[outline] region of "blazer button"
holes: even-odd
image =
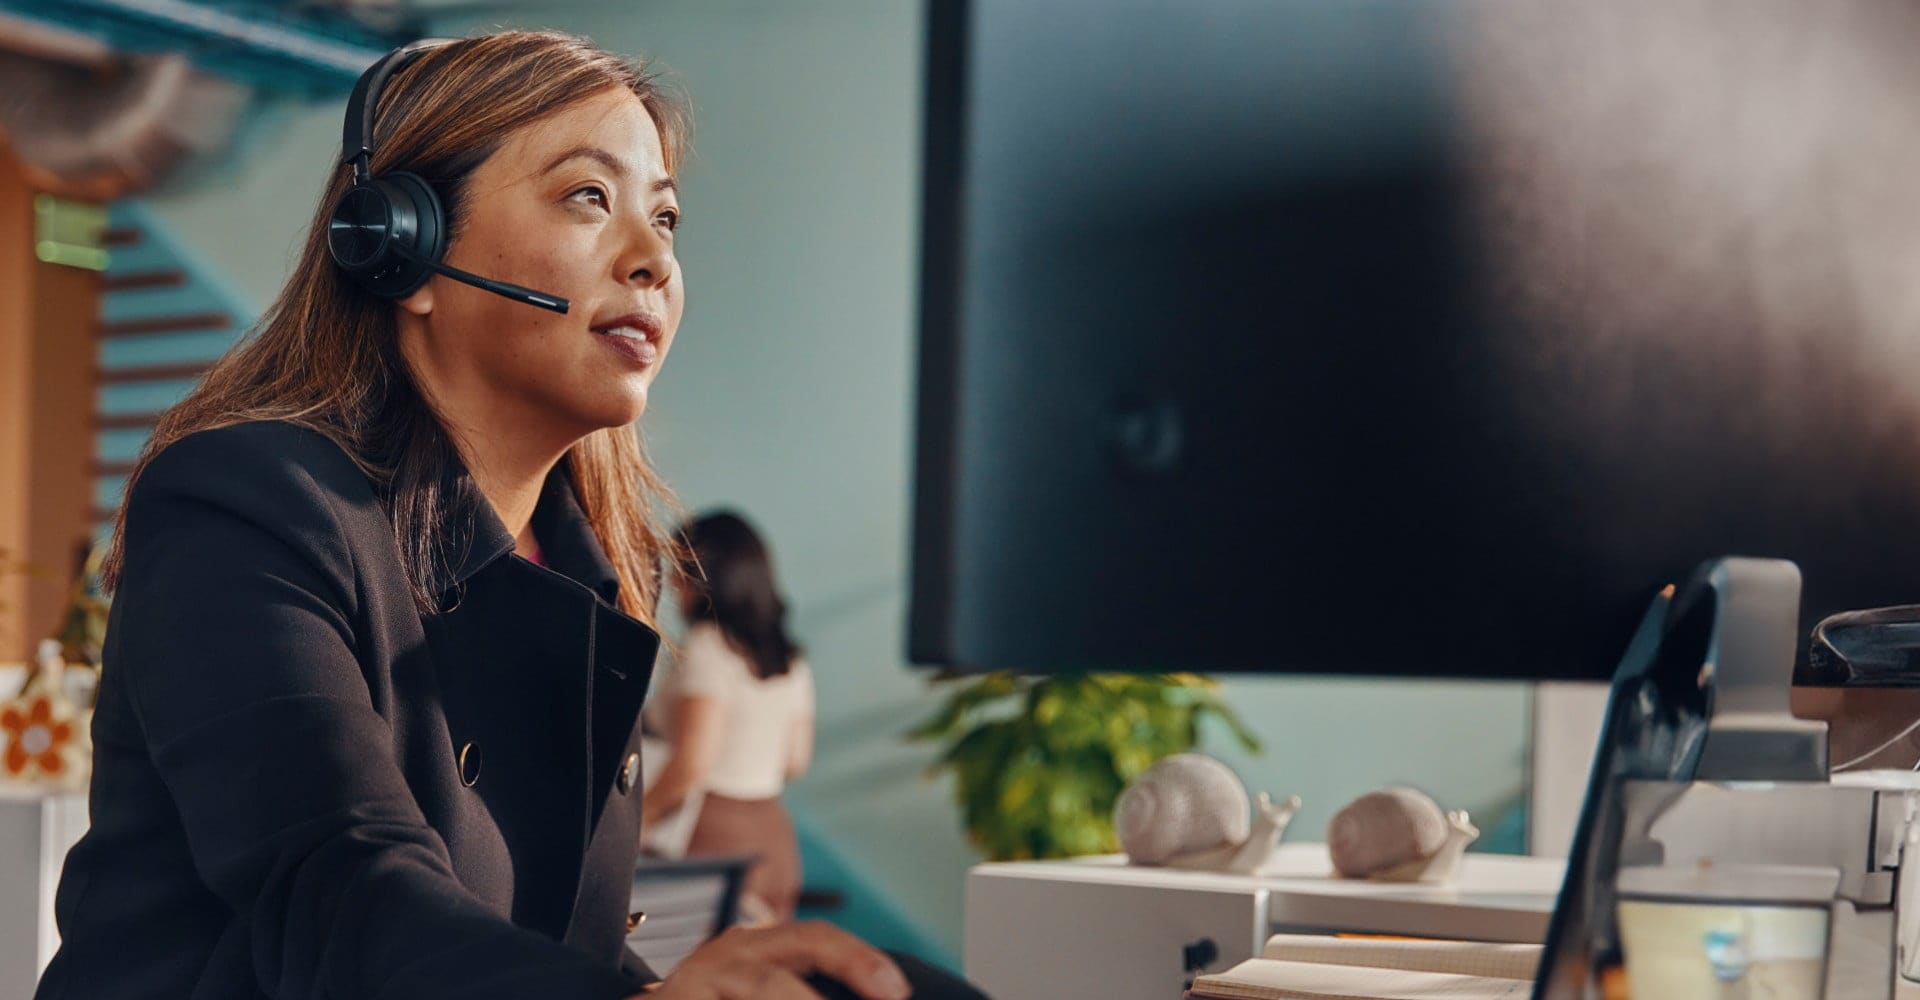
[[[633,788],[640,781],[641,763],[640,755],[636,752],[627,756],[617,778],[618,789],[622,795],[630,794]]]
[[[632,933],[646,920],[647,916],[644,912],[637,911],[632,913],[627,917],[626,924],[627,933]]]
[[[479,778],[482,764],[482,754],[478,743],[469,741],[461,747],[458,756],[458,767],[462,783],[465,787],[473,787]]]

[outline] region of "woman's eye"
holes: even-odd
[[[681,216],[678,210],[669,209],[659,213],[658,220],[663,223],[670,232],[677,231],[681,222]]]
[[[604,190],[597,186],[589,185],[576,190],[568,197],[572,199],[585,201],[603,209],[608,206],[608,197]]]

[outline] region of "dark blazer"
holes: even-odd
[[[533,521],[549,570],[512,554],[513,540],[464,474],[453,484],[466,515],[451,519],[446,571],[433,580],[448,612],[422,617],[410,597],[391,526],[363,472],[325,436],[281,422],[255,422],[194,434],[163,450],[135,483],[125,515],[125,571],[111,611],[93,733],[92,828],[68,855],[55,906],[63,943],[41,982],[38,998],[607,998],[628,996],[653,977],[625,945],[628,896],[639,843],[638,717],[659,637],[613,607],[618,581],[583,518],[564,470],[549,477]]]

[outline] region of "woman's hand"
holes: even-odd
[[[819,994],[804,984],[804,977],[815,972],[833,978],[868,1000],[907,1000],[911,988],[897,966],[882,952],[846,932],[820,922],[801,922],[760,929],[734,927],[700,946],[679,964],[671,975],[650,992],[638,994],[629,1000],[819,1000]]]

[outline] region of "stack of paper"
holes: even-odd
[[[1249,960],[1223,973],[1199,977],[1189,993],[1194,1000],[1522,1000],[1529,996],[1541,953],[1541,946],[1424,940],[1356,939],[1278,934],[1269,940],[1260,958]]]

